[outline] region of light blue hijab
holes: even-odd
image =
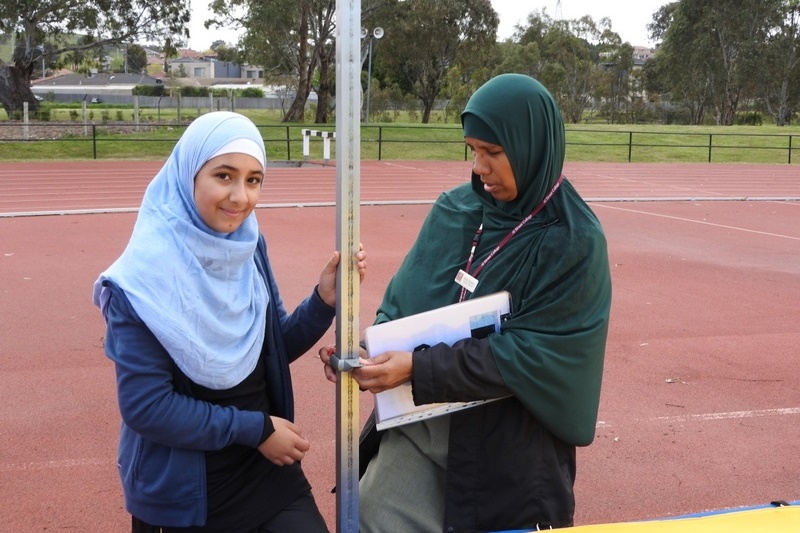
[[[266,309],[269,298],[265,284],[256,267],[254,256],[260,233],[254,212],[232,233],[218,233],[204,223],[198,212],[194,199],[194,178],[203,165],[229,143],[238,139],[251,139],[261,150],[261,162],[265,167],[266,157],[263,141],[257,128],[248,118],[233,112],[213,112],[197,118],[186,130],[163,167],[147,187],[130,240],[124,252],[94,283],[93,300],[105,315],[110,292],[102,283],[109,279],[124,291],[135,311],[164,347],[180,369],[195,383],[211,389],[227,389],[239,383],[253,371],[260,355],[265,333]]]

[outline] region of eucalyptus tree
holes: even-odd
[[[518,43],[539,43],[543,40],[545,35],[550,29],[554,25],[555,21],[549,16],[546,9],[530,11],[524,24],[516,25],[512,40]]]
[[[217,60],[225,62],[242,63],[240,51],[234,46],[230,45],[224,41],[219,40],[212,43],[210,49],[216,54]]]
[[[662,6],[653,16],[653,20],[648,26],[651,38],[662,43],[656,55],[648,61],[644,68],[645,88],[651,99],[658,99],[663,103],[665,115],[664,122],[671,123],[676,110],[685,110],[690,124],[698,125],[703,123],[711,102],[713,90],[712,78],[708,74],[710,60],[709,53],[710,43],[706,42],[708,36],[680,37],[688,35],[691,30],[691,25],[682,11],[678,11],[679,1]]]
[[[609,122],[613,123],[622,121],[621,115],[627,115],[630,109],[630,105],[634,96],[632,84],[633,58],[633,48],[630,43],[622,42],[621,36],[611,29],[611,20],[603,17],[600,21],[600,28],[588,23],[593,21],[589,20],[582,22],[589,28],[594,31],[586,36],[591,39],[590,46],[593,51],[594,68],[593,97],[604,102]]]
[[[662,36],[662,45],[659,53],[663,71],[671,79],[668,85],[673,92],[683,90],[678,86],[685,83],[688,73],[694,95],[701,94],[710,101],[716,111],[716,123],[723,125],[733,125],[741,99],[753,96],[761,62],[759,52],[763,50],[765,35],[780,0],[681,0],[664,8],[655,16],[664,18],[650,27]]]
[[[423,103],[422,122],[428,123],[436,99],[440,96],[448,71],[456,65],[479,63],[479,59],[493,53],[496,46],[496,35],[499,19],[489,0],[406,0],[402,2],[394,2],[391,10],[386,10],[385,36],[381,42],[381,64],[390,77],[394,78],[403,90],[416,96]]]
[[[102,47],[132,41],[139,37],[156,37],[161,40],[188,37],[187,23],[190,19],[188,3],[178,0],[40,0],[36,2],[25,0],[6,0],[0,3],[0,33],[9,36],[12,44],[12,54],[9,62],[0,59],[0,102],[10,117],[21,110],[24,102],[28,102],[35,111],[39,105],[33,96],[30,85],[33,73],[41,63],[72,52],[84,54]]]
[[[127,67],[127,71],[131,73],[141,74],[146,70],[147,64],[147,54],[143,47],[137,44],[128,44],[125,49],[125,60]]]
[[[610,123],[624,122],[623,116],[628,113],[631,101],[634,97],[632,84],[633,58],[633,47],[628,43],[623,43],[618,40],[612,44],[606,43],[601,46],[602,54],[595,70],[596,79],[593,92],[594,96],[603,99]]]
[[[500,48],[502,52],[501,60],[495,69],[495,75],[506,73],[516,73],[525,74],[535,78],[539,78],[543,66],[542,55],[539,42],[528,42],[523,44],[511,43],[501,43]]]
[[[594,96],[594,89],[596,85],[595,66],[588,43],[571,32],[566,21],[559,21],[545,34],[542,45],[542,56],[545,61],[540,81],[554,94],[565,117],[568,122],[577,123],[581,121],[584,111]]]
[[[674,68],[676,64],[672,58],[678,52],[671,49],[664,49],[649,60],[643,67],[645,91],[652,102],[661,104],[664,123],[683,122],[695,125],[703,124],[711,103],[713,88],[710,80],[691,56],[685,56],[685,68]],[[678,117],[687,117],[679,120]]]
[[[242,58],[252,63],[262,66],[269,77],[284,78],[288,75],[293,78],[294,99],[281,121],[286,122],[298,122],[304,119],[305,107],[316,79],[318,96],[316,122],[327,122],[330,81],[334,59],[335,0],[211,0],[210,7],[216,18],[206,21],[206,26],[241,28],[244,32],[239,43]]]
[[[768,30],[766,39],[760,56],[763,75],[758,77],[759,93],[763,100],[765,109],[780,127],[790,124],[792,115],[797,111],[800,104],[800,0],[782,0],[775,16],[774,22]]]
[[[598,66],[599,58],[597,47],[590,44],[600,42],[602,33],[591,17],[587,16],[573,20],[554,20],[543,9],[529,13],[526,25],[518,26],[514,36],[519,48],[514,51],[508,51],[500,68],[523,68],[523,72],[534,76],[546,86],[558,103],[567,121],[575,123],[580,121],[587,106],[596,97],[606,95],[598,93],[597,86],[602,80]],[[603,19],[602,28],[610,28],[610,21]]]

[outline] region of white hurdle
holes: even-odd
[[[330,139],[335,137],[335,132],[314,130],[308,129],[302,129],[303,141],[303,160],[308,161],[310,154],[310,137],[323,137],[323,152],[324,162],[327,163],[330,158]]]

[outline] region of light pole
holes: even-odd
[[[128,74],[128,44],[124,42],[124,47],[125,45],[124,51],[118,47],[118,51],[122,54],[123,54],[123,69],[125,74]]]
[[[372,61],[373,39],[381,39],[384,35],[384,30],[380,27],[375,27],[371,34],[371,36],[365,27],[361,29],[361,39],[368,38],[368,70],[367,89],[366,106],[365,123],[369,124],[370,104],[371,76],[372,68]]]
[[[41,52],[42,68],[42,78],[44,78],[46,74],[45,61],[45,49],[43,45],[40,45],[35,48]]]

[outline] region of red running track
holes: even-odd
[[[793,166],[781,165],[764,166],[750,165],[600,163],[567,163],[564,173],[587,199],[602,200],[633,199],[691,199],[738,200],[747,198],[800,200],[800,170]],[[144,189],[162,163],[149,161],[71,161],[60,163],[1,163],[0,174],[3,194],[0,198],[0,214],[104,209],[109,210],[138,208]],[[366,161],[361,164],[361,200],[365,203],[396,202],[432,202],[440,193],[469,179],[469,162]],[[261,202],[262,206],[332,204],[336,198],[336,169],[332,166],[305,163],[301,168],[281,166],[269,167]]]
[[[608,237],[614,287],[611,328],[597,437],[593,445],[579,450],[576,521],[580,524],[635,520],[800,498],[800,322],[797,317],[800,284],[800,203],[800,181],[795,168],[722,165],[573,164],[566,172],[600,217]],[[124,248],[136,214],[132,212],[54,216],[13,216],[9,213],[136,207],[157,163],[87,163],[1,165],[0,174],[5,194],[0,207],[0,355],[0,531],[129,531],[114,460],[119,419],[115,401],[113,368],[102,352],[103,324],[89,297],[92,281]],[[370,271],[361,291],[361,328],[368,326],[385,285],[413,239],[436,193],[466,179],[467,163],[369,162],[362,163],[362,200],[385,203],[361,208],[361,238],[370,253]],[[334,201],[335,169],[329,168],[271,169],[262,202],[286,206],[258,209],[285,303],[291,307],[307,294],[335,243],[335,207],[296,207]],[[329,525],[335,527],[335,499],[329,492],[335,477],[335,396],[313,352],[293,365],[298,422],[313,444],[304,464]],[[362,394],[361,418],[367,415],[372,399]]]

